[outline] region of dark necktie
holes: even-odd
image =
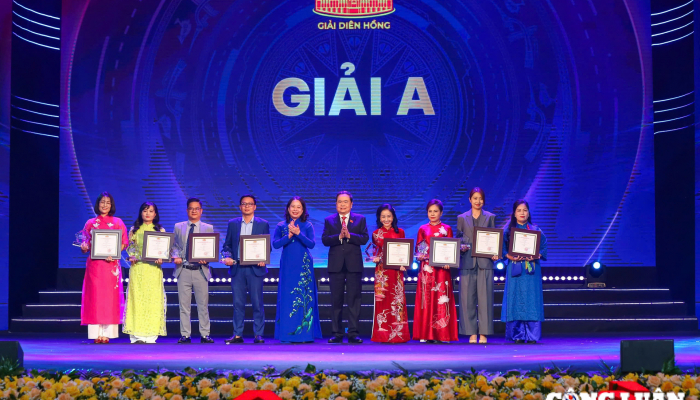
[[[190,237],[193,232],[194,234],[194,230],[196,225],[193,223],[191,224],[190,225],[190,229],[188,235],[186,239],[185,255],[185,259],[186,261],[189,257],[189,249]]]

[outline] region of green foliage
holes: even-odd
[[[24,374],[25,369],[21,367],[18,360],[9,359],[9,358],[2,357],[0,360],[0,377],[9,376],[18,376]]]

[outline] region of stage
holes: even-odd
[[[356,371],[372,369],[397,370],[395,363],[410,371],[429,369],[462,371],[471,369],[491,371],[530,370],[546,367],[571,367],[580,372],[601,371],[601,359],[611,366],[619,366],[620,341],[624,339],[674,339],[676,364],[685,370],[695,367],[700,359],[700,333],[683,335],[626,335],[546,336],[540,343],[533,345],[518,345],[508,342],[502,337],[491,337],[486,345],[469,344],[463,336],[458,344],[423,344],[413,341],[407,344],[391,345],[371,343],[365,338],[365,343],[360,345],[329,345],[322,339],[313,344],[287,345],[266,338],[266,344],[254,345],[251,338],[245,338],[249,343],[238,345],[224,345],[224,337],[215,337],[216,343],[211,345],[198,344],[196,336],[191,345],[177,345],[177,338],[164,337],[155,345],[131,345],[125,335],[106,345],[94,345],[84,335],[70,334],[0,334],[0,340],[18,340],[24,350],[24,365],[26,369],[87,369],[120,371],[126,369],[146,370],[157,369],[181,370],[187,367],[233,370],[240,369],[258,370],[270,365],[282,370],[291,367],[304,368],[308,362],[320,369],[332,369],[340,371]]]

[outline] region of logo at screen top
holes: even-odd
[[[366,18],[386,15],[394,12],[393,0],[315,0],[314,12],[320,15],[342,18]]]

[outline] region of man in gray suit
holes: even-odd
[[[470,336],[469,343],[477,343],[477,333],[481,334],[478,343],[487,343],[486,335],[494,334],[493,313],[493,262],[499,258],[495,255],[493,259],[472,257],[471,248],[474,244],[473,231],[475,226],[495,228],[495,215],[482,209],[485,199],[483,191],[479,187],[472,189],[469,200],[472,205],[470,210],[458,216],[457,231],[457,236],[462,238],[462,249],[460,265],[460,308],[459,333]],[[478,306],[478,325],[477,322],[477,304]]]
[[[202,204],[198,198],[189,198],[187,202],[188,221],[180,222],[175,224],[174,231],[175,236],[172,254],[176,268],[173,275],[177,280],[180,316],[180,329],[181,337],[177,343],[184,344],[191,343],[191,314],[192,292],[194,290],[197,307],[199,323],[199,331],[201,335],[200,343],[215,343],[210,336],[210,322],[208,310],[209,293],[208,284],[211,275],[208,263],[201,261],[196,264],[191,264],[187,261],[188,239],[190,233],[213,233],[213,225],[201,222]]]

